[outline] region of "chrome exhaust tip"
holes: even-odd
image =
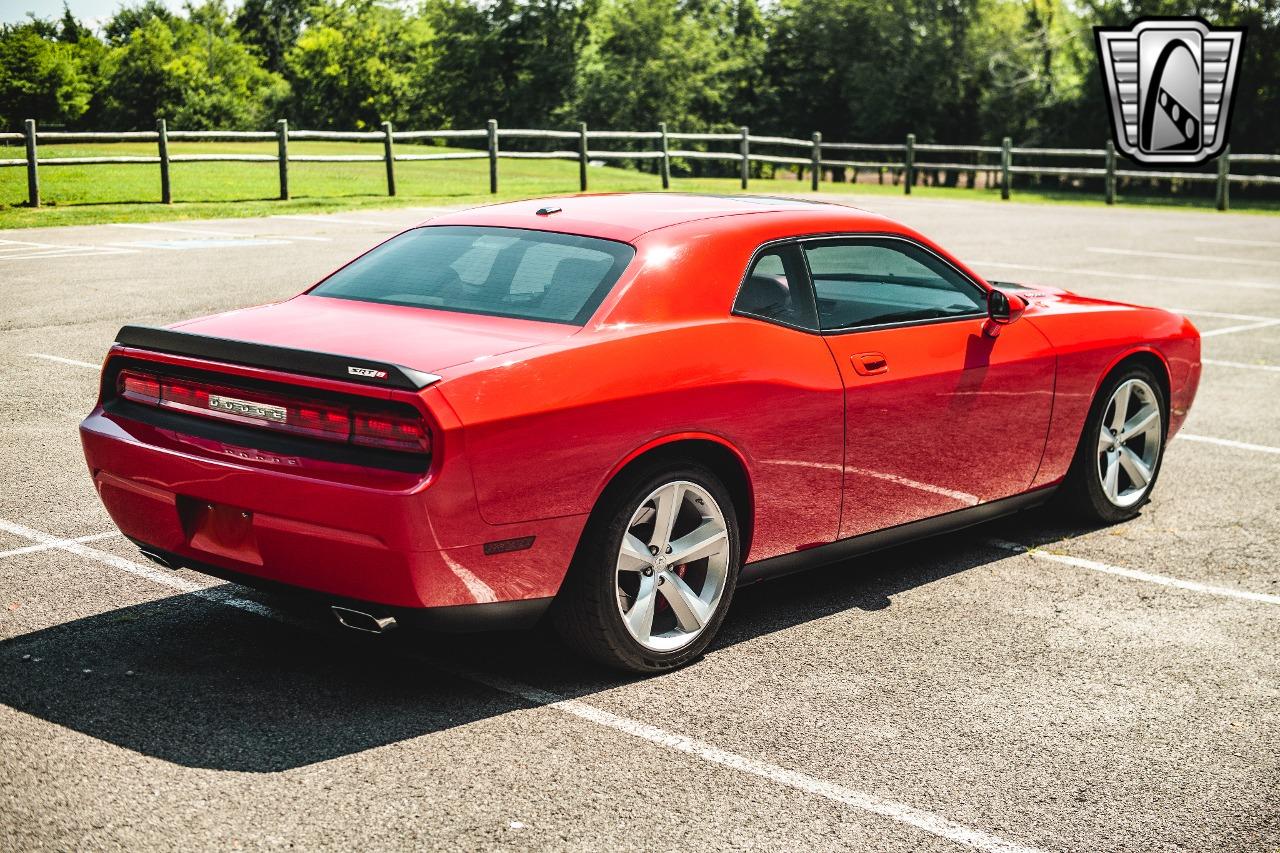
[[[397,620],[392,616],[375,616],[371,614],[346,607],[334,605],[329,608],[340,625],[351,629],[371,633],[384,633],[397,627]]]
[[[171,564],[168,559],[154,552],[144,549],[140,549],[140,553],[147,559],[163,568],[172,570],[178,567]]]

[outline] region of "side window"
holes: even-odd
[[[916,321],[985,313],[984,292],[955,269],[923,248],[898,240],[868,238],[845,241],[814,241],[803,245],[813,283],[820,326],[824,330],[839,330],[890,323]]]
[[[752,265],[735,301],[734,311],[807,329],[817,329],[817,319],[811,294],[808,288],[799,249],[795,244],[787,244],[767,250],[758,256]]]

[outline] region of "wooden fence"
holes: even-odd
[[[40,167],[99,164],[159,164],[162,202],[172,203],[170,164],[197,162],[274,162],[279,168],[279,198],[288,200],[290,162],[384,162],[388,196],[396,195],[396,162],[487,159],[490,193],[498,192],[500,159],[557,159],[578,161],[580,191],[587,191],[590,161],[623,160],[657,160],[662,189],[670,188],[672,158],[737,163],[742,190],[748,189],[753,162],[808,170],[811,188],[817,192],[826,169],[876,170],[882,183],[886,173],[909,195],[921,174],[947,172],[966,175],[969,188],[974,186],[977,174],[986,173],[988,186],[999,184],[1003,200],[1011,196],[1013,176],[1024,174],[1102,179],[1106,204],[1115,203],[1117,178],[1215,183],[1216,209],[1228,210],[1231,184],[1278,185],[1280,175],[1230,173],[1233,164],[1280,164],[1280,154],[1231,154],[1229,148],[1216,160],[1214,171],[1157,171],[1118,168],[1113,142],[1096,149],[1014,147],[1007,136],[1001,146],[920,144],[909,133],[903,143],[882,144],[824,141],[819,132],[806,139],[751,135],[745,125],[735,133],[681,133],[668,131],[664,122],[655,131],[597,131],[581,123],[576,131],[500,128],[494,119],[481,129],[397,131],[386,121],[378,131],[342,132],[289,129],[287,121],[279,120],[274,131],[170,131],[161,119],[155,131],[108,132],[38,131],[34,120],[26,120],[23,133],[0,133],[0,142],[25,142],[25,158],[0,159],[0,167],[27,167],[29,206],[40,206]],[[38,158],[39,144],[133,142],[156,142],[157,156],[72,157]],[[169,154],[169,141],[276,141],[278,153]],[[313,140],[382,143],[382,154],[289,155],[289,140]],[[396,142],[485,140],[485,149],[433,153],[397,153]],[[504,150],[502,140],[541,140],[573,146],[560,151]],[[657,147],[641,150],[591,149],[591,141],[645,142]],[[733,144],[730,150],[672,148],[672,143]],[[1039,162],[1049,158],[1102,162],[1099,166],[1064,165]],[[804,157],[758,153],[759,146],[774,149],[800,149]]]

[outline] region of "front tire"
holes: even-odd
[[[1161,467],[1165,445],[1167,406],[1161,385],[1152,371],[1144,365],[1134,364],[1119,370],[1104,383],[1092,406],[1070,470],[1063,485],[1062,496],[1068,508],[1083,520],[1110,524],[1134,518],[1149,499]]]
[[[553,622],[559,634],[575,650],[610,667],[640,674],[677,668],[700,655],[712,641],[730,604],[740,569],[740,535],[735,508],[727,489],[711,471],[691,461],[649,464],[626,474],[608,489],[590,520],[553,612]]]

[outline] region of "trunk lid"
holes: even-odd
[[[431,372],[557,340],[579,331],[577,326],[316,296],[302,295],[283,302],[217,314],[172,326],[175,331],[294,349],[339,354]]]

